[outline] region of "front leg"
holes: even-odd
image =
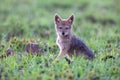
[[[58,55],[54,61],[53,60],[52,64],[55,64],[55,62],[60,60],[64,54],[64,52],[63,54],[61,50]]]
[[[60,51],[60,52],[55,60],[56,61],[60,60],[64,54],[63,51]]]

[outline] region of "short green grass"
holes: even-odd
[[[0,80],[120,80],[120,22],[120,1],[118,0],[66,0],[62,1],[58,0],[1,0],[0,3],[0,55],[4,55],[6,51],[7,48],[11,48],[15,51],[13,56],[3,57],[0,58]],[[55,42],[56,38],[56,34],[54,28],[54,14],[57,13],[63,18],[65,18],[69,17],[73,12],[75,16],[75,18],[73,26],[73,30],[74,34],[81,38],[93,51],[96,57],[95,59],[90,61],[83,58],[77,58],[73,57],[73,62],[70,64],[68,64],[64,57],[58,62],[52,64],[52,63],[58,54],[60,49],[56,46]],[[27,41],[33,40],[38,42],[40,47],[43,51],[40,53],[43,55],[36,55],[26,54],[24,47],[25,43],[22,41],[25,39],[29,40]],[[108,58],[106,59],[107,56],[112,56],[115,58]]]

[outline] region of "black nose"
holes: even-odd
[[[66,33],[62,32],[62,36],[63,35]]]

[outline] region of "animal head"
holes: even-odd
[[[71,34],[72,30],[72,26],[74,18],[74,17],[73,13],[68,19],[63,19],[57,14],[55,14],[55,26],[56,32],[59,37],[67,37]]]

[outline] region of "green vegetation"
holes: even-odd
[[[66,0],[62,1],[58,0],[1,0],[0,3],[0,80],[120,80],[120,13],[120,0]],[[73,32],[79,37],[93,50],[96,57],[94,60],[90,61],[83,58],[73,58],[73,62],[69,65],[67,62],[64,58],[60,61],[53,64],[52,63],[58,54],[60,49],[56,46],[55,42],[56,38],[56,34],[54,28],[54,14],[57,13],[63,18],[67,18],[68,17],[73,13],[75,14],[75,18],[73,28]],[[30,54],[25,51],[25,45],[29,43],[30,41],[32,42],[36,41],[39,45],[40,49],[40,53],[38,55],[34,55]],[[8,55],[9,53],[5,51],[9,48],[10,48],[12,49],[14,54],[9,56]]]

